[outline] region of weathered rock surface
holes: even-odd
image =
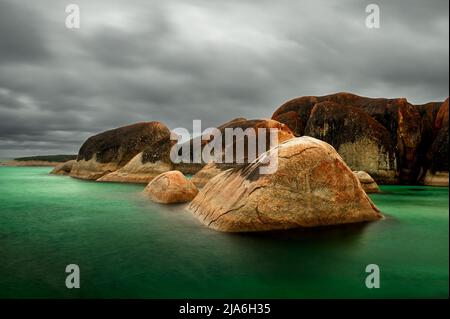
[[[226,170],[232,168],[236,167],[236,165],[234,164],[221,164],[219,165],[215,163],[210,163],[206,165],[198,172],[191,178],[191,180],[194,184],[196,187],[201,188],[209,182],[212,178]]]
[[[294,138],[294,135],[286,125],[274,120],[233,120],[224,125],[220,126],[219,129],[223,132],[225,128],[241,128],[245,131],[247,129],[254,129],[256,133],[259,128],[264,128],[268,129],[273,128],[278,129],[278,143],[281,143],[287,140]],[[250,162],[247,152],[245,154],[243,163],[237,163],[235,156],[232,163],[225,163],[224,159],[222,163],[210,163],[205,166],[192,177],[191,181],[199,188],[203,187],[210,179],[223,171]],[[227,145],[224,137],[222,142],[224,146],[222,150],[224,152],[228,149],[236,153],[236,143],[239,141],[244,143],[246,149],[248,144],[246,139],[244,136],[244,141],[236,139],[232,145]],[[268,134],[266,134],[266,141],[265,150],[269,150],[270,147]],[[257,135],[256,143],[258,143],[258,135]]]
[[[380,190],[377,184],[374,180],[367,172],[361,171],[355,171],[353,172],[360,182],[362,187],[366,193],[376,193],[380,192]]]
[[[266,119],[242,120],[239,118],[228,122],[218,127],[221,133],[222,139],[221,141],[223,158],[224,159],[227,149],[231,151],[231,149],[236,156],[236,146],[238,142],[242,143],[244,146],[244,162],[247,162],[248,158],[248,136],[246,135],[240,138],[234,138],[232,143],[229,143],[226,139],[226,129],[240,129],[244,132],[250,131],[255,134],[257,146],[259,141],[258,129],[266,129],[265,142],[265,151],[270,148],[269,141],[270,143],[268,129],[278,129],[278,141],[279,143],[294,137],[292,131],[284,124],[274,120]],[[192,150],[196,140],[201,139],[201,137],[198,137],[189,141],[184,144],[191,149],[191,156],[190,161],[193,161],[193,152]],[[201,144],[202,150],[214,138],[210,137],[211,138],[203,140],[197,144]],[[200,169],[208,163],[202,162],[200,166],[196,166]],[[237,161],[235,156],[233,157],[233,162]],[[186,173],[182,169],[181,172]],[[193,173],[191,171],[187,173]]]
[[[76,160],[71,160],[64,163],[62,163],[55,167],[50,173],[50,174],[59,175],[69,175],[71,171],[73,166],[76,162]]]
[[[387,184],[395,183],[396,179],[396,158],[394,146],[389,133],[382,125],[360,109],[349,106],[345,106],[332,102],[322,102],[316,104],[311,111],[309,119],[304,134],[324,141],[332,145],[337,150],[348,166],[357,171],[364,170],[381,182]]]
[[[434,173],[429,170],[428,170],[424,178],[424,185],[429,186],[437,186],[448,187],[449,185],[449,173],[448,171],[444,172],[440,172],[438,171],[434,172]]]
[[[260,175],[259,167],[263,164],[259,161],[222,172],[209,181],[190,204],[189,209],[204,224],[216,230],[232,232],[260,231],[301,227],[309,227],[371,221],[383,218],[362,188],[357,178],[333,148],[328,144],[312,137],[301,137],[288,140],[278,146],[278,169],[274,174]]]
[[[164,161],[160,160],[144,162],[143,159],[144,153],[138,153],[129,163],[123,167],[100,178],[96,181],[103,182],[113,182],[136,183],[140,183],[147,184],[154,179],[154,178],[162,173],[172,170],[173,168],[172,164],[168,161]]]
[[[186,142],[191,151],[191,163],[173,163],[170,158],[170,151],[176,142],[170,140],[169,135],[165,139],[161,139],[150,145],[123,167],[120,168],[99,178],[98,181],[105,182],[117,182],[148,183],[155,177],[163,172],[173,170],[178,170],[185,174],[195,174],[201,170],[206,164],[205,162],[197,163],[193,161],[193,140]],[[241,118],[237,118],[221,125],[218,128],[224,134],[226,128],[234,128],[238,127],[244,130],[249,128],[257,130],[259,128],[279,128],[279,139],[283,140],[294,137],[287,126],[276,121],[272,120],[248,120]],[[224,152],[226,148],[231,146],[226,144],[225,138],[223,134],[222,144],[223,146],[222,151]],[[209,140],[203,140],[200,144],[202,150]]]
[[[91,137],[83,144],[79,152],[76,163],[74,164],[70,175],[78,178],[96,180],[109,173],[113,172],[126,165],[130,160],[150,146],[158,145],[164,141],[170,138],[170,130],[163,124],[159,122],[143,122],[107,131]]]
[[[117,182],[140,183],[148,184],[151,180],[160,174],[174,169],[174,166],[170,159],[170,149],[175,142],[170,140],[170,134],[161,139],[154,142],[144,150],[138,154],[123,167],[100,178],[96,181],[105,182]]]
[[[194,184],[189,180],[179,171],[170,171],[161,174],[154,178],[147,186],[143,193],[150,197],[150,199],[158,203],[168,204],[173,203],[182,203],[191,201],[196,196],[198,191]]]
[[[436,136],[427,154],[428,165],[425,177],[424,178],[424,184],[432,186],[448,186],[449,158],[448,159],[449,145],[449,99],[447,99],[441,106],[436,116],[434,128],[435,128]]]
[[[359,109],[383,126],[390,135],[391,144],[385,145],[385,149],[394,148],[396,164],[393,168],[396,172],[396,179],[394,183],[417,184],[423,177],[430,165],[430,159],[427,155],[431,146],[439,134],[440,128],[435,126],[435,121],[441,122],[440,118],[445,118],[445,110],[441,111],[441,117],[437,111],[442,102],[433,102],[422,105],[413,105],[403,98],[392,99],[363,97],[348,93],[338,93],[324,96],[307,96],[294,99],[285,103],[274,112],[272,118],[288,125],[297,136],[307,135],[306,129],[308,126],[310,132],[313,128],[313,124],[309,124],[315,105],[325,102],[332,102],[340,105]],[[364,170],[369,172],[378,183],[393,183],[380,174],[376,174],[367,167],[353,167],[353,162],[359,162],[356,158],[350,161],[349,154],[341,154],[342,150],[336,144],[332,144],[354,170]],[[323,114],[325,120],[331,117],[340,116]],[[443,132],[440,137],[441,142],[444,137]],[[368,161],[368,165],[372,165],[372,161]],[[433,146],[436,151],[438,146]],[[357,151],[353,155],[358,156]],[[328,136],[334,134],[330,132]],[[441,162],[441,157],[437,160]]]

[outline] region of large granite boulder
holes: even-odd
[[[69,175],[71,172],[73,166],[76,162],[76,160],[69,160],[69,161],[62,163],[56,166],[50,173],[50,174],[59,175]]]
[[[449,160],[448,156],[449,148],[449,100],[447,99],[440,108],[435,120],[435,124],[436,136],[431,146],[427,155],[428,163],[429,165],[424,180],[424,185],[437,186],[449,186]]]
[[[360,109],[349,106],[345,106],[332,102],[322,102],[316,104],[311,111],[309,119],[304,134],[324,141],[332,145],[337,150],[348,166],[357,171],[364,170],[381,182],[385,184],[391,184],[396,182],[396,160],[395,149],[389,133],[382,125]]]
[[[276,147],[277,155],[270,151],[264,154],[256,162],[224,171],[210,180],[189,205],[189,210],[205,225],[219,231],[236,232],[261,231],[352,223],[377,220],[383,217],[362,188],[357,178],[331,145],[314,138],[308,137],[301,137],[288,140]],[[278,168],[275,173],[262,175],[259,169],[263,166],[262,160],[271,156],[278,156]]]
[[[272,118],[288,125],[297,136],[307,135],[305,131],[308,125],[315,105],[324,102],[330,102],[359,109],[383,126],[389,134],[392,145],[385,145],[386,149],[393,147],[395,154],[396,164],[395,168],[397,180],[393,181],[407,184],[416,184],[423,177],[428,165],[427,153],[437,133],[433,127],[437,111],[438,102],[434,102],[416,106],[411,104],[404,98],[387,99],[383,98],[371,98],[363,97],[349,93],[337,93],[323,96],[308,96],[294,99],[283,104],[274,113]],[[380,183],[385,183],[390,181],[371,172],[375,180]],[[352,162],[346,155],[346,160],[353,169],[369,171],[368,167],[352,167]],[[339,151],[337,145],[332,144]]]
[[[77,162],[73,165],[70,176],[85,179],[95,180],[124,166],[134,157],[148,147],[159,143],[170,138],[170,131],[165,125],[159,122],[143,122],[107,131],[88,138],[81,147],[78,154]]]
[[[145,196],[146,195],[155,202],[164,204],[179,203],[189,202],[197,195],[198,191],[194,184],[189,180],[179,171],[170,171],[161,174],[154,178],[147,186],[144,191]]]

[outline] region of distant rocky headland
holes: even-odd
[[[262,175],[257,170],[272,153],[269,148],[256,160],[247,160],[247,153],[244,162],[235,160],[225,163],[188,162],[174,163],[170,155],[176,141],[171,139],[171,130],[164,124],[158,121],[137,123],[103,132],[88,138],[81,147],[76,158],[71,158],[55,167],[52,173],[101,182],[124,182],[149,184],[143,193],[157,203],[191,202],[187,208],[205,225],[220,231],[253,231],[327,225],[377,220],[383,217],[366,193],[379,191],[378,184],[391,184],[448,186],[448,128],[449,122],[448,101],[413,105],[405,99],[367,98],[348,93],[339,93],[323,96],[303,96],[286,102],[276,109],[270,119],[248,120],[244,118],[236,118],[216,127],[220,133],[229,128],[254,129],[276,129],[280,145],[276,146],[278,169],[274,174]],[[193,138],[184,144],[190,148],[198,141],[203,149],[210,142]],[[222,142],[223,150],[237,147],[239,140]],[[266,138],[256,143],[268,145]],[[185,175],[194,175],[189,180]]]
[[[71,160],[76,160],[77,155],[46,155],[42,156],[35,156],[16,158],[12,160],[3,162],[0,163],[1,166],[48,166],[53,167]]]

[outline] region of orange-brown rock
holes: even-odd
[[[353,172],[360,182],[362,187],[366,193],[376,193],[380,192],[380,190],[377,184],[374,180],[367,172],[361,171],[355,171]]]
[[[191,180],[194,184],[196,187],[201,188],[214,177],[219,174],[228,169],[236,167],[236,164],[222,164],[210,163],[206,165],[191,178]]]
[[[159,122],[143,122],[107,131],[88,138],[82,146],[78,154],[77,161],[73,166],[70,175],[78,178],[96,180],[123,167],[133,158],[141,152],[150,147],[159,145],[165,141],[170,140],[170,130],[163,124]]]
[[[397,179],[396,172],[397,174],[396,158],[394,144],[388,131],[379,123],[362,110],[354,107],[341,105],[334,102],[320,102],[315,105],[311,111],[307,126],[304,133],[305,135],[317,138],[331,144],[336,149],[348,166],[357,171],[362,170],[366,171],[382,183],[389,184],[395,183]]]
[[[425,175],[424,180],[424,185],[429,186],[433,186],[448,187],[449,185],[449,173],[448,171],[444,171],[440,172],[440,171],[433,172],[430,170],[428,170]]]
[[[436,116],[435,123],[435,129],[439,130],[440,129],[444,126],[449,124],[449,99],[447,98],[445,102],[441,105],[438,112]]]
[[[69,175],[71,171],[73,166],[76,162],[76,160],[70,160],[68,161],[60,164],[53,169],[50,173],[50,174],[59,175]]]
[[[197,195],[198,191],[194,184],[189,180],[179,171],[170,171],[161,174],[154,178],[147,186],[144,191],[144,192],[152,201],[165,204],[189,202]]]
[[[441,115],[437,114],[437,106],[442,103],[433,102],[422,105],[415,106],[411,104],[404,98],[389,99],[383,98],[370,98],[358,96],[350,93],[338,93],[324,96],[308,96],[294,99],[283,104],[274,113],[272,118],[284,123],[290,127],[297,136],[304,135],[310,119],[314,106],[319,103],[326,102],[333,102],[340,105],[358,108],[379,123],[389,132],[395,153],[397,182],[408,184],[416,184],[423,176],[429,165],[427,154],[438,132],[442,118],[449,118],[445,114],[445,109],[441,110]],[[374,179],[380,183],[386,183],[386,180],[371,172]],[[355,170],[369,171],[366,167],[359,168],[354,167]],[[332,144],[339,151],[337,145]],[[386,144],[386,148],[391,147]],[[350,160],[348,165],[352,165]]]
[[[189,205],[189,210],[205,225],[219,231],[236,232],[260,231],[352,223],[379,220],[382,215],[363,190],[357,178],[331,145],[312,137],[300,137],[285,141],[276,148],[278,152],[278,169],[274,174],[261,175],[259,168],[264,165],[259,161],[224,171],[210,180]],[[272,156],[268,152],[265,156]]]
[[[425,179],[426,179],[425,184],[441,186],[446,183],[448,184],[449,160],[448,156],[449,150],[449,115],[448,111],[449,105],[449,100],[447,99],[440,108],[435,121],[436,136],[428,152],[427,157],[429,165]],[[447,173],[447,178],[443,177]]]

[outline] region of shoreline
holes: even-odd
[[[64,162],[59,162],[41,161],[37,160],[23,161],[9,160],[11,161],[0,162],[0,166],[13,167],[55,167],[58,165],[63,163]]]

